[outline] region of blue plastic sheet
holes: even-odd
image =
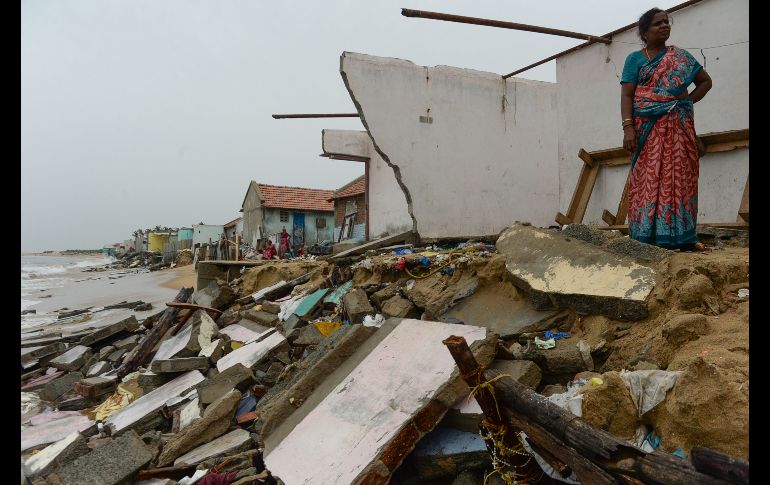
[[[546,340],[552,338],[556,341],[563,339],[569,338],[570,336],[569,332],[554,332],[550,330],[546,330],[545,332],[545,336],[544,336]]]

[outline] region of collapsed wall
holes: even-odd
[[[424,238],[467,237],[497,234],[516,220],[527,221],[539,226],[553,225],[553,216],[558,210],[558,154],[556,124],[556,93],[554,84],[520,79],[504,80],[497,74],[443,66],[430,67],[418,66],[408,61],[346,52],[341,55],[341,74],[376,150],[393,169],[397,180],[404,193],[418,233]]]
[[[366,164],[367,188],[367,217],[370,239],[375,239],[386,233],[390,235],[399,234],[413,229],[413,221],[409,213],[405,196],[398,184],[392,168],[383,160],[373,147],[370,137],[364,131],[324,129],[322,133],[322,147],[324,155],[338,159],[361,161]]]

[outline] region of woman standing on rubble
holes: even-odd
[[[632,52],[626,59],[621,79],[621,111],[624,136],[623,147],[631,153],[631,174],[628,191],[628,224],[630,236],[639,241],[664,247],[688,250],[703,250],[704,246],[697,240],[696,227],[698,204],[699,147],[694,128],[693,103],[700,101],[712,86],[711,78],[689,52],[674,46],[665,46],[670,34],[670,25],[667,12],[654,7],[639,18],[639,35],[645,43],[643,50]],[[696,87],[688,94],[687,88],[693,82]]]

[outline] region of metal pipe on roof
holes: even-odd
[[[602,42],[607,44],[611,43],[611,39],[580,33],[563,30],[518,23],[464,16],[426,11],[402,8],[402,15],[406,17],[414,17],[454,22],[510,29],[541,33],[588,40],[594,42]]]
[[[359,113],[336,113],[332,114],[274,114],[271,116],[275,119],[282,119],[305,118],[332,118],[355,117],[359,117]]]
[[[520,69],[503,76],[504,79],[506,79],[520,73],[548,62],[557,58],[571,53],[594,43],[595,41],[590,40],[585,43],[566,50]],[[703,1],[704,0],[690,0],[688,1],[665,10],[669,14],[681,9],[685,8]],[[636,27],[638,23],[634,22],[602,36],[604,38],[608,38]]]

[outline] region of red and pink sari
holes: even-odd
[[[696,229],[698,198],[699,157],[694,126],[692,101],[688,98],[680,100],[676,99],[693,81],[702,66],[686,51],[670,45],[640,69],[635,92],[633,107],[638,146],[631,160],[632,170],[628,193],[628,218],[629,232],[632,238],[646,243],[673,248],[697,242]]]

